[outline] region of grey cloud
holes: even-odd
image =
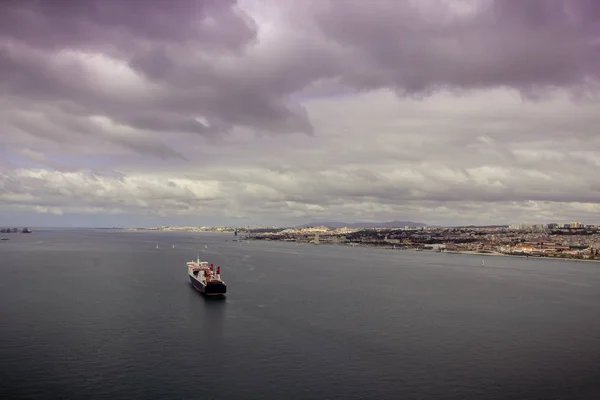
[[[171,113],[140,113],[136,115],[132,115],[128,121],[128,124],[144,130],[150,130],[163,132],[168,131],[201,133],[205,133],[208,129],[208,127],[195,119],[191,118],[186,119]]]
[[[165,132],[185,132],[211,134],[230,132],[238,125],[264,132],[315,132],[305,109],[294,98],[293,94],[307,89],[309,94],[319,82],[348,86],[357,90],[393,87],[399,92],[427,94],[441,87],[472,88],[511,86],[530,93],[539,88],[577,85],[598,77],[598,48],[590,43],[596,9],[593,3],[580,0],[564,3],[495,1],[466,16],[445,17],[449,10],[441,6],[418,8],[411,2],[380,0],[370,3],[334,0],[296,4],[287,16],[290,26],[282,30],[280,38],[263,44],[256,41],[257,27],[233,2],[199,1],[186,0],[168,4],[160,1],[145,2],[136,11],[134,21],[127,20],[138,3],[93,1],[85,2],[61,1],[49,8],[42,3],[28,1],[3,3],[5,23],[0,31],[0,50],[3,60],[1,81],[4,94],[10,97],[59,102],[64,109],[78,107],[80,113],[101,113],[134,128]],[[94,84],[90,69],[77,60],[59,61],[57,50],[101,51],[126,63],[146,78],[136,95],[104,92]],[[114,52],[110,48],[129,44],[133,49]],[[205,127],[195,123],[197,116],[209,122]]]
[[[78,143],[82,146],[90,145],[95,142],[102,146],[106,143],[125,148],[137,153],[165,159],[174,158],[186,159],[181,154],[158,140],[142,134],[135,135],[121,134],[111,129],[93,123],[90,119],[62,112],[58,109],[48,106],[37,109],[32,109],[22,112],[18,110],[0,110],[0,116],[4,117],[5,129],[12,131],[16,135],[28,134],[46,140],[50,140],[61,145],[73,146]]]
[[[591,190],[589,179],[589,175],[577,178],[566,171],[562,174],[554,173],[545,178],[537,176],[536,171],[529,171],[518,168],[512,168],[499,172],[497,179],[490,179],[490,172],[480,181],[475,173],[471,173],[462,181],[457,180],[457,171],[439,171],[439,166],[431,170],[423,169],[414,178],[390,177],[379,176],[377,183],[365,177],[361,172],[349,171],[345,173],[297,174],[289,179],[295,183],[291,186],[274,181],[258,180],[268,187],[274,187],[283,193],[286,199],[300,200],[307,203],[327,204],[328,199],[343,199],[350,201],[368,200],[382,204],[400,204],[404,202],[424,200],[443,202],[492,202],[533,200],[537,201],[572,202],[578,201],[587,202],[600,202],[600,192]],[[552,190],[556,183],[567,177],[571,178],[568,183],[561,182],[561,191]]]
[[[537,115],[532,113],[515,118],[521,112],[516,109],[505,115],[508,133],[504,136],[483,137],[476,130],[462,129],[461,124],[448,124],[447,131],[439,135],[437,124],[428,125],[427,112],[435,112],[437,98],[432,99],[433,103],[406,103],[406,112],[423,121],[421,132],[415,135],[398,135],[392,130],[382,130],[374,137],[360,130],[359,122],[369,126],[384,120],[393,126],[405,116],[395,111],[402,103],[382,94],[368,96],[366,101],[375,108],[388,110],[375,116],[369,108],[355,109],[352,98],[335,106],[348,112],[345,122],[359,128],[350,137],[343,131],[318,136],[310,140],[304,137],[276,138],[256,138],[244,143],[235,140],[206,147],[192,146],[185,149],[191,164],[181,173],[182,165],[174,165],[160,173],[155,166],[144,167],[165,178],[155,185],[148,177],[141,179],[135,198],[147,204],[135,212],[148,212],[152,209],[192,214],[210,210],[214,213],[253,213],[270,215],[287,210],[297,218],[324,215],[343,211],[349,215],[391,215],[395,212],[421,215],[426,222],[440,222],[440,217],[430,221],[431,213],[448,213],[447,209],[464,218],[484,218],[463,208],[478,209],[485,203],[491,212],[496,209],[507,213],[513,203],[515,216],[531,201],[542,204],[545,210],[560,210],[559,205],[580,202],[597,204],[600,199],[595,177],[600,161],[593,157],[600,149],[599,141],[581,141],[577,136],[565,141],[541,141],[532,133],[517,141],[510,133],[511,121],[518,126],[525,125],[535,132]],[[185,191],[177,191],[177,199],[166,200],[155,194],[172,190],[174,183],[169,183],[169,177],[180,177],[177,187],[190,189],[201,182],[220,181],[220,191],[209,204]],[[557,122],[568,121],[575,115],[594,121],[595,106],[582,113],[580,107],[563,100]],[[452,102],[461,119],[470,120],[480,112],[470,107],[470,99]],[[62,202],[42,203],[53,196],[43,192],[36,192],[35,203],[43,207],[55,207]],[[122,175],[129,178],[122,185],[124,189],[131,186],[141,167],[134,167]],[[533,105],[534,109],[548,107],[552,102]],[[39,178],[37,186],[46,187],[45,179]],[[367,137],[356,146],[354,142],[357,137]],[[443,109],[447,106],[445,100],[436,107]],[[488,96],[480,95],[490,104],[494,103]],[[333,113],[332,125],[340,124]],[[94,202],[94,195],[82,202]],[[398,107],[387,107],[392,100]],[[108,205],[107,201],[89,206]],[[126,192],[118,198],[133,196]],[[319,128],[328,132],[328,124]],[[326,109],[321,111],[327,114],[334,110]]]
[[[585,85],[587,79],[598,79],[599,46],[592,44],[597,35],[597,4],[587,1],[522,1],[500,0],[488,2],[480,1],[477,11],[466,16],[455,16],[451,18],[432,18],[444,5],[440,2],[424,2],[425,7],[417,8],[416,2],[385,0],[370,2],[335,0],[328,0],[316,13],[318,25],[325,35],[341,44],[353,48],[354,62],[349,64],[344,79],[349,85],[368,88],[394,86],[398,91],[412,93],[416,92],[427,93],[440,87],[471,88],[511,86],[527,92],[539,88]]]
[[[596,208],[582,214],[589,216],[598,211],[599,192],[588,192],[589,174],[566,184],[560,180],[569,175],[556,173],[552,180],[539,180],[518,169],[507,171],[501,185],[496,187],[485,180],[479,182],[476,176],[469,176],[460,185],[443,173],[425,170],[419,172],[422,180],[380,179],[382,184],[373,184],[373,179],[360,171],[356,174],[346,173],[342,179],[334,173],[315,175],[298,171],[287,179],[274,175],[265,178],[265,171],[242,172],[243,182],[230,181],[218,170],[211,169],[206,173],[221,183],[217,187],[205,179],[174,181],[164,178],[127,174],[125,178],[119,177],[89,175],[78,173],[67,175],[61,173],[20,175],[2,174],[4,186],[0,198],[6,209],[27,206],[70,213],[85,207],[90,210],[111,210],[117,208],[129,213],[152,215],[186,215],[199,217],[229,214],[246,215],[254,213],[265,218],[282,216],[309,219],[321,216],[333,216],[363,219],[389,219],[398,215],[415,216],[427,222],[436,223],[455,221],[480,221],[487,218],[502,222],[523,218],[541,217],[552,218],[563,217],[576,208],[575,202],[595,204]],[[557,181],[561,182],[560,190],[556,190]]]
[[[147,215],[180,215],[192,218],[244,218],[306,222],[313,218],[365,220],[415,218],[431,223],[472,222],[509,222],[521,219],[594,217],[600,209],[598,115],[598,3],[594,1],[480,1],[479,7],[462,14],[450,9],[445,1],[426,2],[332,0],[292,2],[268,34],[231,1],[185,2],[118,2],[114,1],[54,2],[55,9],[40,1],[4,2],[0,7],[0,147],[7,161],[0,163],[0,209],[31,209],[41,212],[117,212]],[[36,171],[41,162],[48,171]]]
[[[110,209],[116,207],[129,212],[142,209],[151,214],[168,210],[189,209],[203,202],[212,200],[216,198],[214,194],[206,193],[193,193],[186,187],[179,185],[169,185],[169,179],[159,180],[148,178],[143,179],[111,177],[106,174],[102,175],[91,173],[49,173],[40,171],[29,173],[0,173],[4,186],[0,196],[0,202],[8,206],[32,206],[70,211],[81,208],[98,209]],[[216,188],[213,184],[211,190],[215,193]]]
[[[30,0],[4,1],[0,7],[0,36],[6,36],[38,47],[60,49],[67,47],[71,48],[108,50],[112,47],[121,48],[125,51],[130,51],[137,45],[140,38],[153,43],[169,43],[185,41],[196,42],[199,38],[201,44],[208,44],[222,48],[239,48],[255,37],[256,29],[252,21],[234,8],[235,1],[227,0],[175,0],[167,2],[159,0],[132,0],[127,2],[95,0],[57,0],[50,2]]]
[[[127,137],[117,136],[111,139],[111,140],[118,144],[130,149],[135,152],[156,157],[164,160],[168,159],[177,158],[184,160],[187,160],[181,153],[174,151],[171,147],[159,142],[148,140],[142,137]]]
[[[129,21],[132,5],[141,3],[91,1],[87,2],[58,2],[47,10],[43,3],[26,1],[3,3],[3,18],[8,19],[0,31],[0,86],[6,96],[33,101],[60,102],[60,107],[73,109],[74,102],[82,113],[107,115],[116,121],[140,129],[149,129],[167,133],[181,131],[203,134],[226,133],[235,125],[248,126],[261,131],[280,132],[297,131],[310,133],[312,128],[303,107],[284,103],[287,92],[274,92],[267,72],[259,69],[252,75],[243,72],[253,66],[252,60],[244,61],[242,50],[256,40],[256,25],[233,2],[184,0],[166,3],[161,1],[143,2],[133,21]],[[112,94],[100,88],[91,68],[81,58],[65,57],[63,50],[102,52],[130,66],[148,80],[137,83],[147,86],[132,97],[122,88],[114,88]],[[196,117],[203,117],[209,124],[204,128],[193,122]],[[221,68],[221,59],[231,67]],[[99,78],[110,81],[114,78],[107,75]],[[30,24],[28,30],[18,28]]]

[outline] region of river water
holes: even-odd
[[[478,399],[600,399],[600,264],[505,257],[487,257],[483,268],[479,256],[275,242],[236,243],[232,234],[137,232],[102,230],[38,230],[31,234],[5,234],[12,240],[0,242],[0,398],[139,399]],[[190,286],[185,262],[196,258],[199,251],[201,259],[220,265],[230,293],[222,300],[205,299]]]

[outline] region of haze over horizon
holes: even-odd
[[[381,0],[366,2],[347,0],[296,1],[286,0],[147,0],[138,8],[136,2],[99,0],[47,2],[25,0],[0,3],[0,226],[51,226],[266,225],[295,226],[315,221],[361,222],[407,220],[433,225],[479,225],[581,221],[600,225],[600,184],[596,177],[600,162],[600,83],[600,2],[589,0],[552,1],[514,0],[415,1]]]

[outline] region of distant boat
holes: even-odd
[[[156,249],[160,248],[158,247],[160,246],[156,245]]]
[[[172,246],[173,250],[175,248],[175,244],[173,244]]]
[[[485,266],[485,263],[483,259],[481,261],[481,265],[482,267]]]

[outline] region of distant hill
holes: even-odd
[[[509,225],[465,225],[463,226],[452,226],[452,228],[508,228]]]
[[[403,228],[407,226],[412,227],[423,227],[427,226],[426,224],[417,222],[407,221],[390,221],[388,222],[371,222],[357,223],[335,222],[315,222],[299,226],[296,228],[301,228],[319,226],[323,226],[331,228],[343,228],[345,227],[358,229],[361,228],[365,229],[374,228]]]

